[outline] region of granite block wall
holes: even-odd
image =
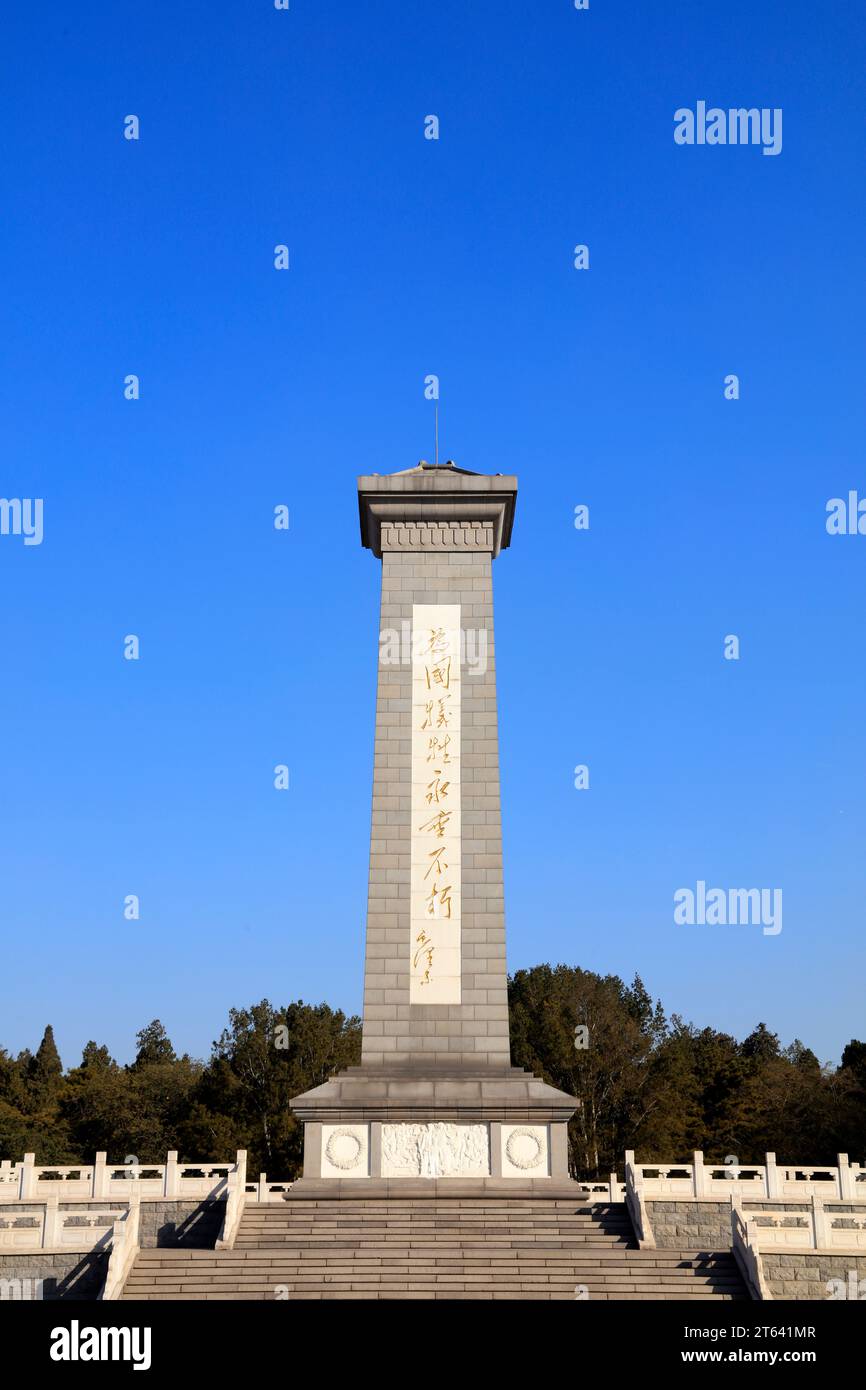
[[[13,1251],[0,1252],[0,1301],[28,1301],[34,1299],[54,1301],[96,1300],[104,1284],[109,1255],[105,1252],[35,1252],[31,1254]]]
[[[851,1300],[866,1301],[866,1253],[856,1255],[811,1253],[791,1254],[780,1251],[761,1253],[764,1275],[774,1300]]]
[[[652,1230],[659,1248],[721,1250],[731,1248],[730,1202],[709,1200],[648,1199],[646,1203]],[[795,1225],[808,1220],[809,1208],[807,1204],[760,1201],[744,1201],[743,1206],[744,1212],[767,1210],[790,1213],[790,1220],[786,1219],[785,1224]]]

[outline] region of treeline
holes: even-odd
[[[513,1061],[582,1101],[570,1128],[571,1167],[576,1176],[595,1177],[622,1170],[624,1149],[633,1148],[639,1161],[685,1159],[697,1148],[713,1163],[735,1154],[742,1163],[760,1162],[769,1149],[783,1162],[832,1163],[839,1151],[866,1162],[866,1043],[850,1041],[838,1067],[822,1063],[798,1039],[786,1047],[760,1022],[744,1041],[667,1016],[636,976],[632,984],[569,967],[544,965],[518,972],[509,982]],[[0,1048],[0,1157],[15,1159],[32,1150],[41,1165],[89,1162],[97,1150],[107,1151],[109,1161],[161,1162],[172,1148],[182,1160],[224,1160],[241,1147],[248,1151],[249,1172],[280,1178],[297,1176],[302,1163],[302,1128],[290,1111],[290,1099],[360,1060],[361,1020],[329,1007],[298,1002],[276,1009],[266,1000],[248,1009],[233,1011],[207,1062],[178,1055],[158,1019],[138,1033],[135,1061],[119,1066],[105,1047],[89,1041],[79,1065],[65,1071],[49,1026],[35,1054],[26,1050],[14,1058]]]

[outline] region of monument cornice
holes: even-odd
[[[358,478],[358,497],[362,544],[380,558],[382,554],[382,526],[391,523],[446,523],[446,527],[478,526],[491,528],[491,554],[496,556],[510,544],[517,491],[517,480],[515,476],[474,474],[459,470],[452,464],[433,466],[422,463],[417,468],[389,475],[366,475]],[[465,542],[454,530],[453,549],[462,548]],[[452,548],[445,528],[445,548]]]

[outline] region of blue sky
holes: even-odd
[[[300,998],[360,1010],[380,566],[359,544],[355,475],[410,467],[434,447],[425,375],[441,378],[441,453],[469,469],[520,476],[514,544],[495,564],[509,968],[556,960],[643,980],[669,1010],[742,1036],[759,1021],[837,1061],[846,1040],[863,1034],[865,780],[863,607],[866,537],[826,535],[826,500],[866,486],[864,462],[864,15],[856,8],[784,0],[648,3],[420,0],[212,3],[19,7],[4,21],[1,414],[2,496],[45,498],[43,545],[1,535],[0,1044],[33,1047],[50,1021],[67,1064],[92,1036],[127,1061],[137,1028],[160,1016],[178,1048],[205,1056],[232,1005]],[[673,112],[697,104],[783,108],[783,150],[675,145]],[[676,926],[672,894],[702,879],[714,886],[782,888],[784,928]],[[290,766],[291,791],[273,790],[274,764]],[[141,636],[141,660],[123,660],[125,634]],[[290,531],[272,530],[275,504],[290,506]],[[141,921],[123,919],[127,893],[141,895]],[[740,636],[741,660],[722,659],[725,634]],[[590,271],[572,268],[575,244],[590,246]],[[574,505],[590,505],[590,530],[574,531]],[[290,271],[273,269],[275,244],[290,246]],[[573,789],[575,764],[590,765],[590,790]],[[141,400],[124,400],[126,374],[140,375]],[[337,692],[337,673],[356,681],[350,707]],[[440,140],[424,140],[424,116],[439,115]],[[740,400],[723,399],[727,374],[740,376]],[[122,138],[128,113],[142,122],[138,142]]]

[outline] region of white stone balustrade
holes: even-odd
[[[282,1201],[285,1195],[291,1191],[292,1184],[289,1180],[279,1181],[268,1181],[266,1173],[261,1173],[257,1181],[247,1182],[245,1186],[247,1201],[262,1202]]]
[[[26,1154],[22,1162],[0,1161],[0,1203],[42,1200],[57,1195],[62,1202],[116,1199],[127,1203],[134,1194],[143,1199],[223,1198],[227,1195],[230,1173],[238,1171],[238,1159],[224,1163],[198,1162],[179,1163],[176,1151],[170,1151],[165,1164],[108,1164],[104,1153],[98,1153],[93,1165],[35,1166],[34,1154]],[[727,1200],[734,1196],[755,1199],[809,1201],[814,1195],[825,1200],[866,1200],[866,1166],[849,1162],[847,1155],[838,1155],[836,1165],[779,1165],[774,1154],[767,1154],[763,1165],[705,1164],[702,1153],[696,1150],[690,1163],[656,1162],[635,1164],[633,1152],[628,1150],[625,1161],[645,1199],[708,1198]],[[280,1201],[293,1185],[287,1180],[269,1180],[265,1173],[244,1184],[247,1201]],[[626,1201],[627,1184],[612,1173],[608,1178],[581,1182],[592,1201]]]
[[[239,1157],[226,1163],[197,1162],[179,1163],[176,1151],[169,1151],[166,1164],[108,1164],[105,1152],[97,1153],[93,1165],[36,1166],[34,1153],[25,1154],[23,1162],[15,1164],[7,1159],[0,1164],[0,1202],[43,1200],[50,1196],[58,1196],[64,1202],[87,1200],[130,1200],[133,1195],[141,1199],[189,1199],[220,1198],[226,1195],[230,1174],[238,1170]]]
[[[616,1173],[612,1173],[608,1180],[581,1180],[581,1187],[588,1193],[590,1202],[622,1202],[626,1200],[626,1190],[625,1183],[618,1181]]]
[[[812,1195],[810,1206],[799,1212],[775,1210],[743,1212],[735,1201],[734,1206],[738,1211],[743,1238],[753,1251],[806,1250],[823,1251],[866,1252],[866,1199],[855,1207],[844,1206],[840,1209],[826,1205],[820,1197]]]
[[[838,1155],[836,1166],[778,1165],[775,1154],[767,1153],[764,1165],[705,1164],[701,1151],[694,1151],[692,1163],[634,1163],[634,1155],[630,1150],[626,1156],[627,1165],[631,1162],[635,1183],[646,1199],[711,1198],[725,1200],[735,1196],[755,1199],[808,1201],[814,1196],[828,1200],[866,1200],[866,1166],[849,1162],[847,1154]]]
[[[0,1209],[0,1252],[14,1251],[27,1253],[39,1250],[80,1250],[101,1249],[109,1243],[114,1222],[125,1212],[99,1210],[90,1211],[61,1210],[59,1194],[54,1194],[41,1201],[31,1203],[7,1202]]]

